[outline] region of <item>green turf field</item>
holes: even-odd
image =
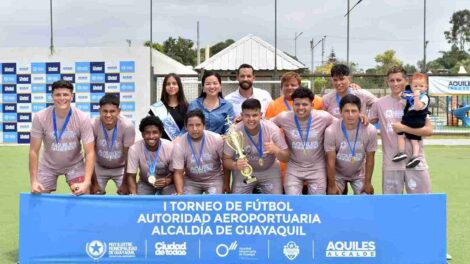
[[[470,258],[470,216],[470,203],[469,199],[470,185],[469,171],[470,157],[470,146],[426,146],[426,152],[431,174],[433,193],[446,193],[448,197],[448,251],[453,257],[452,263],[467,263]],[[10,147],[0,146],[0,159],[1,163],[0,174],[0,184],[3,190],[0,194],[1,207],[0,224],[0,263],[13,263],[17,261],[18,255],[18,227],[19,219],[18,214],[19,192],[29,192],[28,155],[28,147]],[[381,154],[379,151],[376,156],[376,163],[373,183],[378,194],[381,190]],[[62,176],[59,186],[59,193],[70,193]],[[115,193],[115,185],[109,182],[107,193]]]

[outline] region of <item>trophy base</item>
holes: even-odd
[[[249,184],[257,181],[256,177],[250,176],[252,177],[247,177],[242,181],[246,184]]]

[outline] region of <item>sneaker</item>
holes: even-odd
[[[401,152],[398,153],[393,157],[392,161],[394,162],[398,162],[403,160],[407,158],[407,155],[405,153]]]
[[[417,158],[419,157],[412,157],[406,165],[406,168],[413,168],[417,166],[420,162],[421,161]]]

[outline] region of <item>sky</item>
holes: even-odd
[[[188,38],[196,42],[197,38],[196,23],[200,21],[200,43],[202,48],[227,39],[237,40],[248,34],[255,34],[274,46],[274,0],[153,0],[153,27],[152,34],[154,42],[162,42],[171,36]],[[139,46],[150,39],[150,0],[53,0],[53,35],[55,47],[74,47],[127,46],[130,39],[132,46]],[[350,14],[350,61],[358,63],[361,69],[373,68],[376,64],[374,57],[388,49],[395,49],[398,57],[405,63],[416,65],[423,57],[424,0],[363,0]],[[347,9],[347,0],[277,0],[278,15],[277,20],[278,49],[294,54],[294,35],[303,32],[297,39],[297,58],[309,68],[311,61],[310,41],[313,37],[315,44],[325,35],[325,57],[334,49],[338,59],[346,61],[347,20],[345,16]],[[0,47],[50,47],[50,0],[0,0]],[[451,49],[442,32],[450,29],[450,18],[456,10],[470,9],[470,0],[426,0],[426,38],[429,42],[427,49],[427,61],[440,57],[439,51]],[[321,43],[314,50],[315,67],[321,63]],[[359,0],[350,0],[351,6]]]

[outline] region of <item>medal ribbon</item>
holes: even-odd
[[[255,143],[252,137],[246,128],[245,126],[244,129],[244,130],[252,144],[255,146],[258,152],[258,155],[259,159],[262,159],[263,155],[263,144],[262,127],[260,123],[259,127],[258,144],[258,145]]]
[[[310,115],[308,119],[307,127],[306,132],[306,136],[304,140],[303,135],[301,127],[298,119],[297,116],[294,116],[294,120],[298,131],[302,141],[304,147],[304,151],[306,151],[306,146],[308,141],[310,130],[311,125],[312,121],[312,115]]]
[[[355,145],[351,146],[351,143],[349,139],[349,136],[344,124],[344,121],[341,122],[341,127],[343,134],[344,135],[346,139],[348,144],[351,151],[352,157],[356,156],[355,155],[356,145],[358,137],[358,134],[360,126],[360,120],[359,120],[357,125],[355,138],[354,140],[354,144]]]
[[[189,133],[187,135],[187,140],[189,145],[192,152],[192,155],[196,162],[198,169],[201,165],[201,160],[203,152],[205,141],[205,134],[203,134],[201,145],[201,147],[199,151],[199,157],[197,157],[193,146],[192,143]]]
[[[145,152],[149,169],[149,174],[150,176],[155,175],[156,168],[157,162],[161,148],[162,143],[160,139],[158,146],[155,156],[155,158],[152,163],[152,160],[147,147],[144,142],[145,148]]]
[[[66,128],[66,127],[70,120],[72,113],[72,109],[71,107],[68,113],[60,131],[60,133],[58,132],[57,125],[57,118],[55,112],[55,108],[53,108],[52,114],[53,118],[53,122],[54,134],[56,143],[59,143],[60,140]]]

